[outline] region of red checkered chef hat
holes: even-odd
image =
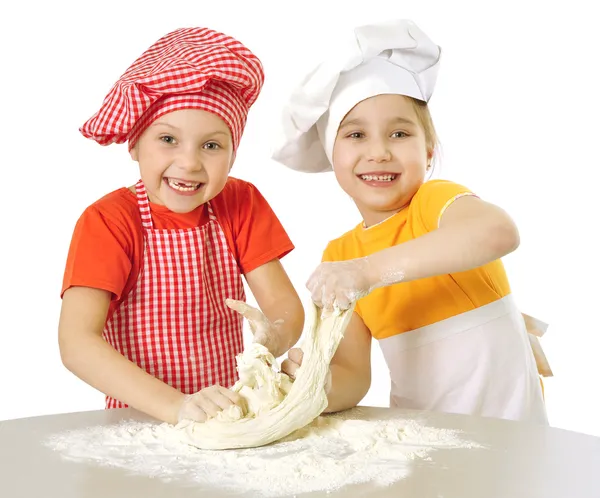
[[[139,57],[114,85],[104,100],[102,107],[79,129],[83,135],[103,145],[128,141],[130,150],[144,130],[155,120],[172,111],[183,109],[200,109],[214,113],[225,121],[231,131],[234,150],[237,149],[246,121],[248,111],[259,95],[264,81],[263,67],[259,59],[240,42],[224,34],[205,28],[181,28],[170,33],[161,38]]]

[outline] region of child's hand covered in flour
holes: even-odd
[[[277,322],[273,323],[258,309],[253,307],[242,301],[227,299],[226,304],[229,308],[242,315],[249,323],[253,336],[253,342],[261,344],[264,346],[273,354],[280,350],[280,340],[281,334],[279,330],[279,325]]]
[[[377,278],[372,275],[372,269],[368,257],[336,262],[325,262],[320,264],[311,275],[306,285],[315,304],[326,310],[332,310],[335,305],[341,309],[348,309],[352,303],[365,296],[380,285]]]
[[[239,394],[219,385],[214,385],[201,390],[194,394],[185,396],[178,412],[178,422],[185,420],[190,420],[198,422],[204,422],[209,419],[217,416],[217,414],[233,405],[243,406],[244,400]]]
[[[281,365],[281,369],[283,373],[287,374],[291,379],[295,379],[296,372],[300,367],[302,363],[303,355],[303,351],[299,348],[291,348],[288,353],[288,358],[283,361]],[[325,393],[328,394],[331,389],[331,369],[328,369],[325,385]]]

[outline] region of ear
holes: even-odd
[[[433,147],[427,149],[427,170],[430,170],[433,166],[433,160],[435,153],[435,148]]]

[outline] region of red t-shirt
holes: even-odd
[[[109,311],[109,317],[136,284],[143,259],[144,243],[142,225],[136,195],[130,189],[123,187],[103,197],[86,209],[76,224],[68,255],[61,295],[71,286],[83,286],[101,289],[111,292],[113,296]],[[243,275],[277,258],[281,258],[295,248],[270,206],[253,184],[230,177],[221,193],[209,202],[224,233],[230,250]],[[149,203],[155,229],[183,229],[197,227],[209,221],[207,207],[203,205],[188,213],[174,213],[164,206]]]

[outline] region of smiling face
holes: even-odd
[[[150,201],[165,206],[173,212],[186,213],[211,200],[223,190],[235,156],[230,131],[225,122],[213,113],[196,109],[185,109],[169,113],[154,121],[143,133],[131,151],[131,157],[139,163],[140,173]]]
[[[433,147],[422,123],[423,119],[416,105],[406,96],[387,94],[369,98],[357,104],[345,117],[339,127],[333,150],[333,170],[340,185],[345,192],[352,197],[363,217],[366,227],[381,222],[407,205],[423,182],[433,154]]]

